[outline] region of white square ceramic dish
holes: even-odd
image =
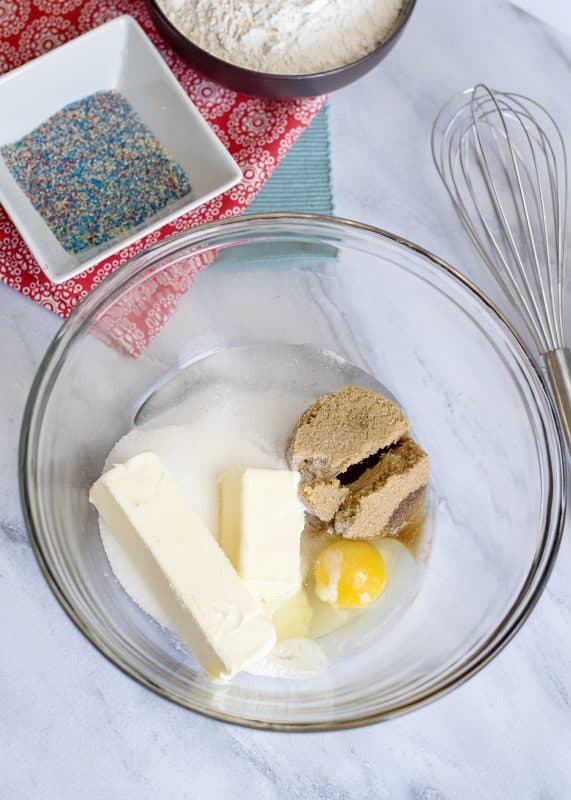
[[[141,226],[103,245],[75,254],[66,251],[28,199],[0,156],[0,200],[44,272],[55,283],[61,283],[180,215],[197,207],[236,184],[242,177],[241,170],[182,89],[160,55],[139,26],[131,17],[124,15],[101,26],[3,76],[0,80],[0,147],[14,142],[27,134],[67,104],[101,90],[117,90],[123,95],[174,159],[180,163],[190,179],[192,191]]]

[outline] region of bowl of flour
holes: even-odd
[[[147,0],[157,28],[191,65],[218,82],[238,91],[250,94],[273,97],[290,97],[311,96],[330,92],[352,82],[369,71],[384,58],[397,41],[412,13],[416,0]]]

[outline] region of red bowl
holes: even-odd
[[[200,48],[178,30],[168,19],[155,0],[145,0],[149,9],[157,29],[172,45],[175,50],[193,67],[215,81],[239,92],[266,97],[305,97],[327,94],[357,80],[378,64],[390,51],[398,40],[414,9],[417,0],[404,0],[403,5],[388,36],[370,53],[356,61],[328,71],[301,75],[283,75],[260,72],[241,67],[225,61]]]

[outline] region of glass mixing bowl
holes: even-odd
[[[99,286],[60,329],[37,372],[25,413],[21,438],[20,473],[23,508],[38,561],[54,593],[75,624],[106,657],[145,686],[183,706],[216,718],[261,728],[289,730],[332,729],[375,722],[422,705],[463,682],[496,655],[525,620],[544,587],[557,550],[565,515],[566,479],[559,427],[542,379],[520,339],[490,301],[453,268],[410,242],[371,227],[332,218],[280,214],[248,217],[209,225],[170,239],[138,256]],[[398,623],[317,677],[297,682],[240,676],[228,685],[214,685],[198,674],[184,649],[135,605],[114,580],[99,538],[96,513],[88,501],[88,491],[114,442],[156,403],[171,402],[186,386],[175,378],[206,356],[236,347],[285,345],[309,346],[355,365],[389,388],[408,412],[417,438],[431,454],[435,536],[425,577],[417,597]],[[288,381],[296,381],[295,360],[283,369]]]

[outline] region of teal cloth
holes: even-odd
[[[329,124],[327,104],[312,121],[271,175],[247,210],[245,216],[252,213],[287,212],[333,214],[333,198],[331,178]],[[266,268],[267,252],[254,243],[241,245],[239,258],[232,251],[220,253],[217,263],[226,263],[228,254],[232,270]],[[299,243],[296,248],[296,262],[297,266],[313,265],[326,254],[331,259],[331,248],[327,245],[313,245],[309,243]],[[290,269],[292,262],[292,245],[285,246],[282,254],[279,244],[273,243],[272,248],[272,265],[274,269]]]
[[[248,213],[260,213],[282,211],[323,214],[333,214],[333,198],[331,176],[329,123],[329,111],[327,103],[295,143],[260,191],[248,209]]]

